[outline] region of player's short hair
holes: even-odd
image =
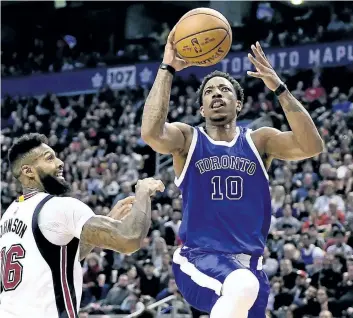
[[[48,140],[45,135],[37,133],[29,133],[31,134],[26,134],[20,137],[11,147],[8,152],[8,157],[9,163],[15,177],[18,178],[19,176],[19,172],[15,172],[16,163],[25,156],[29,153],[35,148],[39,147],[42,144],[48,144]]]
[[[202,93],[204,89],[207,82],[211,79],[215,77],[222,77],[228,80],[233,86],[235,90],[238,100],[240,100],[243,105],[244,101],[244,91],[239,82],[234,79],[230,74],[216,70],[205,77],[204,78],[198,90],[197,91],[198,100],[197,101],[200,107],[202,104]]]

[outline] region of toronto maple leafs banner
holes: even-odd
[[[129,66],[106,67],[68,72],[44,74],[37,74],[30,76],[15,78],[3,78],[1,82],[1,87],[2,95],[38,96],[46,94],[47,92],[59,94],[73,94],[92,93],[97,91],[101,87],[107,85],[113,89],[120,89],[131,86],[140,85],[148,85],[152,84],[158,70],[159,62],[152,63],[141,63]],[[280,70],[297,69],[308,69],[316,66],[325,67],[331,67],[347,65],[353,65],[353,42],[341,42],[327,43],[312,45],[314,44],[284,48],[266,49],[266,53],[272,64],[275,68]],[[246,71],[252,69],[247,57],[247,52],[242,52],[238,53],[231,53],[222,61],[215,66],[207,67],[190,67],[177,74],[184,78],[193,74],[200,78],[216,69],[227,72],[236,77],[242,76]]]
[[[331,67],[348,65],[352,65],[353,61],[353,42],[338,42],[312,45],[314,44],[284,48],[266,49],[266,54],[272,65],[276,70],[303,69],[309,69],[316,66],[323,67]],[[252,65],[247,57],[248,52],[242,52],[238,53],[229,53],[226,58],[216,65],[209,67],[189,67],[177,74],[183,78],[186,78],[193,74],[200,78],[215,70],[220,70],[229,73],[233,76],[238,77],[244,75],[247,71],[252,69]],[[151,63],[143,65],[137,65],[137,84],[152,84],[158,70],[158,64]]]

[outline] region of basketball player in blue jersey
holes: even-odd
[[[142,122],[142,137],[156,152],[173,155],[173,163],[176,176],[175,182],[181,190],[183,199],[183,218],[179,234],[184,246],[176,250],[173,259],[173,270],[178,287],[185,299],[195,308],[210,313],[210,318],[264,318],[269,292],[269,282],[262,268],[262,257],[270,225],[271,205],[267,170],[273,158],[285,160],[299,160],[315,156],[323,151],[323,142],[309,114],[287,89],[269,63],[259,43],[251,46],[253,54],[248,56],[257,72],[248,72],[248,75],[262,79],[266,86],[277,95],[291,128],[290,132],[282,132],[273,128],[264,127],[255,131],[237,126],[236,119],[243,106],[244,95],[240,84],[227,74],[216,71],[205,77],[199,90],[200,113],[205,119],[205,128],[194,128],[182,123],[166,123],[172,82],[174,73],[190,65],[177,56],[173,44],[173,30],[168,39],[165,49],[164,59],[145,104]]]

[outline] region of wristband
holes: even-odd
[[[280,96],[281,94],[287,90],[287,88],[286,84],[282,83],[281,83],[279,87],[274,91],[274,93],[276,96]]]
[[[159,68],[163,70],[167,70],[173,77],[175,74],[175,69],[171,66],[167,64],[163,63],[162,62]]]

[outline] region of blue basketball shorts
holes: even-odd
[[[243,254],[238,255],[234,255],[219,253],[208,253],[195,249],[183,247],[176,250],[173,256],[173,270],[178,288],[185,299],[190,305],[199,310],[205,312],[210,313],[214,305],[221,295],[222,286],[227,276],[232,272],[238,269],[248,269],[257,277],[260,287],[257,298],[253,306],[249,312],[248,318],[264,318],[270,291],[270,285],[267,276],[263,271],[261,261],[258,257],[254,258]]]

